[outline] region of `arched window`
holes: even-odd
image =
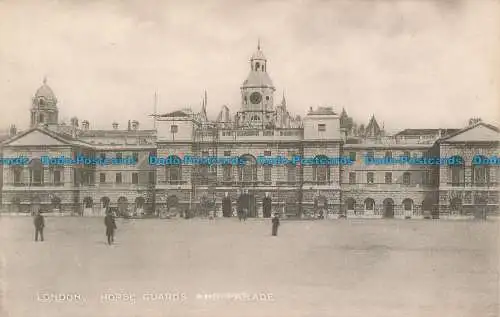
[[[36,158],[31,160],[29,168],[30,170],[30,184],[33,185],[42,185],[43,183],[43,166],[40,160],[41,159]]]
[[[257,171],[256,158],[251,155],[244,155],[241,157],[244,161],[244,164],[239,166],[239,175],[240,181],[247,182],[252,182],[257,181]]]
[[[318,155],[315,159],[315,164],[313,166],[313,177],[314,181],[321,184],[328,183],[330,180],[330,171],[328,163],[328,159],[326,156],[322,155]],[[318,164],[316,164],[317,161]]]
[[[465,167],[463,158],[460,156],[453,156],[455,157],[451,157],[459,164],[451,165],[449,166],[451,177],[451,182],[452,186],[460,186],[464,185],[465,181]]]
[[[168,160],[170,159],[172,163],[169,165],[165,165],[165,170],[166,182],[175,184],[182,180],[182,176],[181,163],[180,165],[181,160],[179,157],[175,156],[170,156],[166,159]]]
[[[16,165],[12,166],[13,177],[13,181],[14,185],[18,185],[22,183],[22,167],[20,166],[14,166]]]
[[[256,62],[255,67],[255,71],[258,71],[260,67],[260,63],[258,62]]]
[[[472,176],[473,184],[476,186],[486,186],[489,184],[490,180],[489,173],[490,175],[489,165],[487,164],[488,160],[485,156],[479,155],[478,155],[473,158],[472,165]]]
[[[223,180],[226,181],[231,181],[233,179],[233,175],[232,166],[228,164],[223,166]]]
[[[375,203],[373,199],[369,198],[367,198],[364,202],[364,207],[366,211],[374,211],[374,209]]]

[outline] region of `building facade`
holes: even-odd
[[[57,98],[45,80],[34,96],[30,113],[30,128],[21,132],[11,130],[1,149],[3,158],[28,157],[26,164],[3,164],[1,174],[1,203],[3,212],[24,213],[39,209],[63,214],[102,215],[110,207],[120,214],[191,214],[203,216],[214,210],[219,217],[232,217],[245,208],[250,217],[270,217],[274,211],[292,217],[310,217],[335,218],[341,215],[352,217],[422,218],[427,217],[469,217],[498,213],[500,165],[478,160],[477,156],[485,159],[499,156],[499,129],[480,121],[461,129],[409,129],[388,136],[373,115],[366,126],[356,124],[344,110],[339,114],[330,107],[310,108],[303,118],[291,115],[284,96],[276,103],[276,90],[268,72],[269,63],[259,46],[250,59],[248,76],[241,86],[241,105],[234,115],[224,105],[216,120],[208,120],[206,97],[199,113],[185,108],[164,114],[154,114],[155,130],[140,129],[138,121],[129,121],[125,130],[114,122],[109,130],[90,129],[90,122],[72,118],[70,124],[59,121]],[[458,157],[461,165],[420,165],[416,164],[378,165],[365,165],[365,158],[434,157]],[[135,164],[97,165],[90,162],[61,165],[44,163],[43,156],[76,158],[80,155],[90,158],[132,159]],[[262,164],[262,160],[279,157],[291,159],[297,157],[321,159],[348,157],[354,164]],[[217,165],[185,164],[183,160],[189,155],[195,157],[244,158],[246,165]],[[166,165],[154,163],[151,158],[163,158],[172,162]]]

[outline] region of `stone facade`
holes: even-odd
[[[472,164],[474,156],[494,157],[499,155],[498,129],[479,121],[463,129],[408,129],[388,137],[372,115],[366,128],[350,119],[344,109],[339,116],[331,107],[310,108],[304,118],[289,114],[284,95],[279,105],[273,106],[275,89],[268,73],[269,64],[259,47],[250,60],[250,73],[242,85],[240,110],[233,116],[225,105],[215,122],[207,119],[205,97],[201,111],[196,114],[189,108],[155,116],[155,130],[139,129],[138,121],[131,121],[124,130],[115,122],[110,130],[92,130],[87,120],[80,125],[76,117],[68,125],[58,121],[57,99],[45,80],[33,98],[30,129],[14,134],[2,143],[1,151],[4,158],[28,157],[31,161],[23,166],[1,166],[1,203],[3,212],[29,212],[39,208],[64,214],[102,215],[109,207],[121,214],[182,214],[186,211],[202,216],[213,210],[217,216],[231,217],[246,208],[250,217],[270,217],[274,211],[291,216],[332,218],[343,214],[349,217],[394,217],[398,218],[449,217],[465,217],[498,213],[498,195],[499,165],[477,166]],[[383,157],[463,157],[465,166],[460,170],[444,165],[366,165],[364,156]],[[183,159],[185,155],[246,158],[245,166],[161,165],[150,164],[150,157]],[[77,157],[80,153],[90,158],[133,158],[136,163],[131,165],[96,165],[90,164],[51,166],[40,164],[40,157]],[[350,157],[354,164],[313,165],[257,165],[259,157],[285,157],[291,159],[296,155],[306,158],[327,158]]]

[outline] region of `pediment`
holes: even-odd
[[[25,134],[14,138],[11,142],[7,141],[5,145],[8,146],[42,146],[40,145],[48,146],[52,146],[69,145],[69,143],[63,140],[50,135],[39,130],[32,130]]]
[[[479,124],[469,129],[466,129],[446,138],[445,137],[445,142],[483,142],[500,141],[500,133],[492,127],[488,125],[483,124]]]

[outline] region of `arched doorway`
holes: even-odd
[[[263,200],[263,217],[266,218],[270,218],[272,213],[272,199],[269,197],[265,197]]]
[[[407,218],[411,217],[414,213],[414,204],[412,199],[406,198],[408,199],[404,199],[402,203],[403,206],[404,216]]]
[[[249,194],[243,194],[239,197],[238,202],[238,211],[241,212],[245,209],[247,210],[247,217],[256,217],[256,203],[255,198],[253,195]]]
[[[384,218],[393,218],[394,216],[394,201],[390,198],[386,198],[383,202],[384,213],[383,214]]]
[[[103,215],[107,212],[108,212],[110,205],[110,198],[108,197],[102,197],[100,201],[101,203],[101,214],[103,214]]]
[[[61,210],[61,199],[59,197],[55,196],[51,199],[52,210],[55,212],[60,212]]]
[[[299,214],[299,207],[297,201],[295,197],[287,197],[285,201],[285,211],[286,215],[291,216],[298,216]]]
[[[37,196],[36,196],[31,199],[31,213],[34,214],[41,209],[41,201],[39,197]]]
[[[224,217],[231,217],[232,215],[232,203],[230,197],[224,197],[222,201],[223,218]]]
[[[118,204],[118,214],[121,216],[127,216],[128,214],[128,203],[127,198],[122,196],[123,197],[119,197],[117,202]]]
[[[142,216],[144,213],[144,209],[145,199],[142,197],[137,197],[135,200],[135,209],[134,214]]]
[[[172,196],[168,196],[167,201],[167,212],[170,213],[176,211],[177,211],[178,203],[178,197],[174,195],[170,195]]]
[[[83,210],[83,214],[84,216],[88,216],[92,215],[93,211],[93,201],[91,197],[85,197],[83,200],[84,209]]]
[[[424,217],[425,218],[431,218],[433,213],[433,202],[431,199],[427,198],[422,202],[422,214]]]
[[[19,197],[16,197],[12,199],[11,206],[11,212],[20,213],[21,211],[21,201]]]
[[[356,204],[355,200],[352,198],[348,198],[346,201],[346,209],[348,214],[352,214],[356,215],[356,209],[355,211]]]
[[[370,214],[374,214],[375,208],[375,201],[371,198],[366,198],[364,202],[364,207],[365,213]]]
[[[463,214],[462,201],[460,198],[453,198],[450,202],[450,213],[453,215],[461,215]]]

